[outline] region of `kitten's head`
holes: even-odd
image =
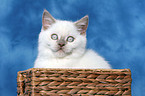
[[[79,20],[75,22],[66,21],[58,20],[54,19],[47,10],[44,10],[42,20],[42,29],[39,36],[39,52],[42,51],[46,52],[47,55],[47,52],[50,52],[56,57],[62,58],[70,55],[77,56],[82,55],[84,53],[86,44],[86,32],[88,24],[88,16],[86,16]]]

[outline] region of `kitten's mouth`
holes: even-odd
[[[51,50],[55,53],[64,53],[65,54],[66,53],[64,49],[65,48],[60,48],[56,50]]]
[[[59,49],[55,50],[53,50],[54,54],[58,57],[62,57],[60,58],[67,56],[71,54],[71,52],[67,52],[65,49],[60,47]]]
[[[65,53],[64,49],[62,48],[60,48],[56,51],[59,52],[64,52]]]

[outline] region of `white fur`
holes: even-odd
[[[39,39],[38,54],[37,58],[35,62],[34,68],[76,68],[92,69],[101,68],[110,69],[111,67],[104,59],[92,50],[89,50],[85,49],[86,45],[86,36],[84,35],[80,35],[80,34],[77,29],[73,22],[68,21],[64,21],[56,20],[56,22],[46,30],[43,30],[43,27],[39,35]],[[58,35],[58,39],[63,38],[66,40],[68,36],[72,36],[75,38],[74,42],[67,42],[67,43],[64,47],[64,52],[58,51],[57,52],[58,48],[57,40],[52,40],[51,38],[51,34],[55,34],[54,33]]]

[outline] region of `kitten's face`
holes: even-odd
[[[77,50],[80,50],[85,48],[86,42],[86,37],[85,33],[86,29],[85,30],[86,26],[84,28],[84,24],[88,22],[80,22],[82,23],[78,25],[80,26],[77,26],[78,22],[76,22],[64,21],[56,20],[45,10],[43,14],[43,27],[41,32],[39,36],[39,43],[42,43],[41,47],[42,46],[44,46],[45,50],[51,50],[54,55],[55,56],[61,58],[65,57],[72,54]],[[83,28],[85,29],[80,29]]]

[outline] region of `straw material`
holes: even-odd
[[[17,96],[73,96],[120,96],[131,96],[131,73],[129,69],[53,69],[37,68],[34,68],[23,71],[19,71],[18,73],[17,80]]]

